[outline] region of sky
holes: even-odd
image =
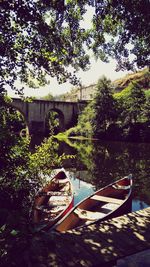
[[[91,60],[91,68],[87,71],[80,71],[77,73],[77,77],[79,77],[81,81],[83,86],[86,86],[97,83],[98,79],[102,77],[104,75],[112,81],[113,81],[124,76],[130,72],[124,71],[115,72],[116,63],[114,60],[110,60],[110,62],[108,63],[103,63],[101,60],[95,61],[93,57]],[[72,88],[76,88],[74,86],[68,82],[59,85],[56,79],[52,78],[51,80],[50,78],[50,84],[44,87],[40,87],[39,89],[33,89],[26,86],[25,87],[24,94],[25,96],[40,97],[38,98],[48,95],[49,93],[55,96],[69,92]],[[8,93],[11,97],[16,97],[15,93],[10,89],[9,88]],[[21,84],[17,83],[16,85],[18,86]]]

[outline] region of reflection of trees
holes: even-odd
[[[150,203],[149,191],[150,187],[149,173],[150,151],[149,149],[145,149],[146,145],[138,144],[113,143],[105,143],[101,144],[97,144],[94,152],[93,150],[93,162],[94,162],[93,166],[95,166],[93,174],[95,182],[99,186],[101,178],[104,185],[112,181],[112,177],[115,179],[119,178],[130,173],[133,173],[134,187],[133,194],[139,199],[146,201],[148,203]]]
[[[69,142],[77,151],[77,164],[76,168],[79,169],[84,166],[88,171],[88,177],[85,177],[85,181],[89,182],[95,185],[97,189],[102,187],[113,181],[131,173],[133,174],[134,185],[133,188],[133,197],[142,200],[148,204],[150,203],[150,198],[149,194],[150,186],[150,181],[149,177],[150,169],[150,144],[135,144],[131,143],[111,142],[112,143],[104,142],[95,142],[87,140],[81,141],[74,140]]]
[[[92,169],[92,150],[94,149],[93,144],[93,143],[88,140],[82,140],[72,139],[69,139],[65,140],[68,145],[76,150],[77,155],[76,156],[76,166],[77,170],[87,169],[89,172],[91,167]],[[89,181],[89,177],[86,177],[86,181],[89,182],[92,182],[90,181]]]

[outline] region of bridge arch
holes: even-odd
[[[14,110],[19,111],[19,112],[22,116],[26,126],[26,128],[22,129],[20,133],[18,133],[22,136],[29,135],[30,134],[29,129],[29,124],[26,116],[22,109],[20,107],[16,106],[12,103],[9,103],[9,107],[13,108]]]
[[[87,101],[77,102],[53,101],[39,100],[34,100],[31,102],[26,102],[19,98],[12,98],[12,102],[11,105],[17,109],[23,114],[29,129],[29,133],[37,135],[38,134],[45,134],[45,119],[46,115],[50,110],[54,110],[58,112],[60,120],[61,126],[60,132],[61,131],[63,131],[75,125],[78,116],[86,105],[87,105]]]

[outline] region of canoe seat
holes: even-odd
[[[62,184],[71,182],[67,179],[69,178],[64,178],[66,179],[56,179],[51,182],[53,182],[57,184],[61,184],[62,182]]]
[[[68,196],[70,195],[66,193],[68,192],[62,191],[49,191],[47,192],[39,192],[37,196],[39,197],[44,196],[59,196],[57,197],[62,196]]]
[[[76,208],[73,212],[81,219],[93,221],[103,218],[105,215],[106,217],[106,214],[101,212],[94,212],[78,208]]]
[[[111,186],[115,189],[126,190],[128,190],[132,187],[129,185],[125,186],[116,184]]]
[[[63,203],[60,205],[51,203],[53,204],[46,206],[40,205],[42,206],[35,206],[35,209],[38,211],[45,213],[50,213],[53,211],[51,210],[55,208],[58,209],[64,209],[66,207],[65,202],[63,205]]]
[[[90,198],[93,200],[105,202],[109,203],[122,204],[122,202],[125,200],[115,198],[102,196],[98,195],[94,195]]]

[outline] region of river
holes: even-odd
[[[135,211],[150,206],[150,144],[140,143],[107,142],[85,140],[68,139],[67,142],[59,142],[59,154],[64,153],[74,155],[74,158],[68,159],[65,161],[63,166],[70,172],[71,179],[74,187],[75,195],[75,204],[93,192],[112,182],[125,176],[131,173],[133,176],[133,183],[132,206],[132,211]]]
[[[71,179],[73,184],[75,197],[75,204],[77,203],[85,197],[90,195],[93,192],[107,185],[112,182],[125,176],[131,173],[133,177],[132,212],[150,206],[150,143],[138,143],[116,142],[95,141],[87,140],[68,139],[66,142],[55,139],[59,144],[58,155],[64,153],[68,155],[73,155],[74,157],[64,161],[63,166],[69,171]],[[36,144],[40,144],[41,140],[39,141],[35,139]]]

